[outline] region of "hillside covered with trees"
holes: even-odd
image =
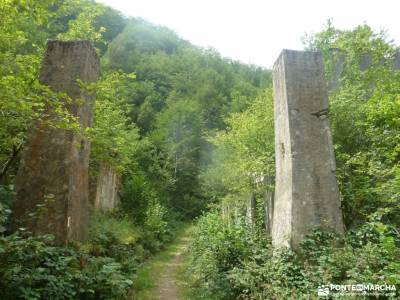
[[[347,31],[338,30],[330,22],[318,33],[304,37],[304,49],[322,51],[329,90],[330,116],[337,167],[337,177],[346,232],[342,237],[316,229],[297,250],[273,248],[267,228],[265,204],[274,187],[274,111],[271,70],[224,58],[214,49],[205,49],[192,45],[167,28],[154,25],[142,19],[126,17],[116,10],[88,0],[56,0],[28,1],[0,0],[0,299],[144,299],[143,268],[190,223],[190,242],[180,271],[186,282],[185,298],[194,299],[315,299],[317,287],[326,284],[388,284],[397,286],[397,291],[385,298],[396,299],[400,294],[400,85],[399,48],[381,32],[374,32],[366,24]],[[91,144],[89,182],[93,184],[104,166],[111,169],[118,175],[119,206],[111,212],[95,211],[92,194],[89,233],[87,242],[59,246],[51,235],[33,235],[25,228],[15,228],[13,217],[15,182],[23,150],[32,127],[39,122],[67,131],[81,131],[75,117],[69,114],[63,93],[56,93],[39,83],[39,74],[47,40],[90,40],[101,60],[101,77],[96,83],[80,87],[96,95],[92,127],[83,129]],[[248,215],[249,197],[256,202],[253,218]],[[256,180],[261,174],[265,181]]]

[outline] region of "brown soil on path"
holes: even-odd
[[[165,267],[160,271],[160,276],[156,284],[155,289],[154,296],[157,297],[155,300],[186,300],[179,296],[179,286],[177,278],[177,272],[179,267],[182,262],[183,258],[183,254],[187,248],[189,240],[189,236],[183,235],[180,239],[178,246],[174,248],[171,254],[172,258],[169,262],[165,263]]]

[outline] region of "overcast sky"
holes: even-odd
[[[350,29],[365,22],[377,30],[383,29],[387,30],[389,36],[398,46],[400,42],[400,0],[263,0],[97,0],[121,11],[124,15],[129,16],[141,17],[155,24],[167,26],[183,38],[198,46],[215,48],[224,56],[247,63],[252,63],[270,68],[282,49],[302,49],[301,37],[305,34],[320,31],[328,18],[332,18],[334,26],[343,29]]]

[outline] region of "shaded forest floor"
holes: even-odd
[[[133,299],[138,300],[184,300],[192,298],[187,296],[188,292],[187,281],[186,283],[184,277],[186,252],[191,236],[191,226],[188,225],[178,233],[174,241],[163,251],[157,255],[142,267],[138,273],[138,277],[135,281],[135,295]]]

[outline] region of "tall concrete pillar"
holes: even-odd
[[[54,234],[58,243],[67,243],[72,240],[80,241],[85,239],[87,232],[88,206],[88,169],[90,145],[87,139],[80,133],[49,126],[44,120],[35,124],[32,128],[22,156],[22,161],[16,179],[16,199],[13,211],[13,218],[15,226],[25,227],[35,234]],[[63,42],[59,41],[49,41],[42,65],[40,80],[41,84],[48,85],[54,92],[66,92],[74,101],[66,105],[69,112],[75,116],[83,129],[91,125],[93,102],[92,97],[86,94],[77,84],[77,78],[86,83],[97,81],[99,74],[99,59],[94,49],[88,41]],[[47,113],[52,114],[51,109]]]
[[[327,89],[324,74],[322,55],[317,52],[310,52],[283,50],[274,67],[273,80],[275,111],[275,144],[276,166],[276,180],[273,219],[272,234],[273,244],[278,247],[282,246],[297,247],[307,233],[315,227],[325,228],[340,233],[344,231],[338,188],[335,175],[335,160],[328,116],[328,104]]]
[[[110,211],[114,209],[118,205],[119,199],[118,191],[119,185],[119,177],[117,173],[113,168],[103,165],[100,168],[98,177],[97,181],[96,192],[95,205],[95,210],[106,211]]]

